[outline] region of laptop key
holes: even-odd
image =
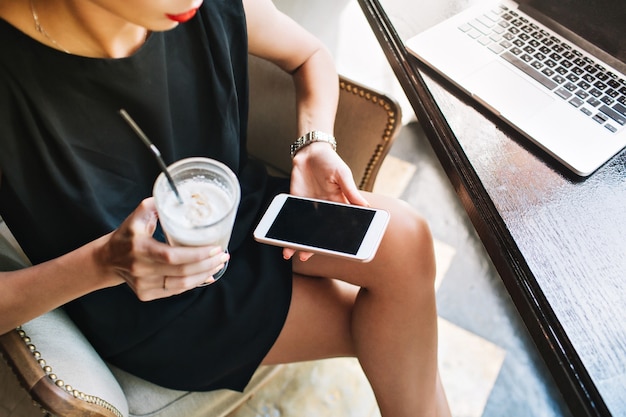
[[[485,36],[484,36],[479,39],[478,40],[479,43],[484,46],[488,45],[492,42],[490,38]]]
[[[614,101],[614,99],[610,98],[611,97],[604,95],[606,96],[602,96],[602,98],[600,100],[604,103],[608,105],[611,105]]]
[[[545,62],[545,63],[548,67],[553,68],[557,65],[557,63],[550,59],[547,59]]]
[[[497,54],[499,54],[505,50],[501,45],[497,44],[492,44],[488,46],[488,49]]]
[[[602,90],[606,88],[607,86],[607,84],[603,83],[604,82],[597,80],[593,85],[600,90]]]
[[[533,57],[527,54],[524,54],[519,57],[524,61],[527,62],[527,63],[532,61]]]
[[[485,26],[491,28],[495,23],[493,19],[489,18],[489,16],[485,15],[484,15],[477,17],[477,19],[476,20],[483,24]]]
[[[545,76],[523,61],[507,51],[500,56],[512,64],[523,72],[530,76],[537,81],[547,88],[553,90],[558,84],[549,78]]]
[[[590,74],[585,74],[581,77],[588,83],[590,83],[594,81],[595,79],[595,77]]]
[[[577,90],[575,94],[582,99],[585,99],[589,97],[589,93],[583,90]]]
[[[600,113],[599,113],[594,116],[591,118],[595,121],[601,124],[604,124],[608,119],[606,116]]]
[[[566,100],[570,98],[572,95],[572,93],[567,90],[563,88],[557,88],[559,89],[555,90],[555,94],[556,94],[560,97]]]
[[[474,39],[476,39],[482,36],[481,32],[478,31],[472,28],[467,32],[466,32],[468,36],[469,36]]]
[[[527,54],[533,54],[536,50],[536,49],[528,45],[527,45],[522,48]]]
[[[570,101],[569,99],[569,103],[573,105],[573,106],[578,108],[579,107],[584,103],[581,99],[575,96]]]
[[[594,107],[596,107],[602,103],[594,97],[590,97],[587,101],[587,103]]]
[[[489,35],[491,32],[491,30],[481,22],[479,20],[475,19],[469,22],[469,23],[472,27],[480,32],[484,35]]]
[[[579,77],[575,75],[570,73],[566,77],[569,81],[573,82],[577,82],[579,79]]]
[[[616,91],[610,88],[609,89],[605,91],[605,95],[606,94],[612,98],[614,99],[618,97],[619,95],[620,94]]]
[[[623,115],[605,105],[603,105],[598,109],[602,112],[608,116],[616,122],[622,126],[626,124],[626,116]]]
[[[577,88],[578,87],[574,84],[570,82],[567,82],[564,86],[566,89],[572,92],[576,90]]]
[[[621,114],[625,116],[626,116],[626,106],[619,103],[615,103],[612,108]]]
[[[602,96],[603,95],[601,91],[595,88],[593,88],[589,91],[594,97],[598,98]]]
[[[559,66],[561,67],[558,67],[554,70],[557,72],[561,75],[565,75],[569,72],[568,71],[566,68]]]

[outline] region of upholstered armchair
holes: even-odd
[[[243,394],[226,390],[203,393],[175,391],[156,386],[111,366],[102,360],[61,308],[56,309],[0,337],[0,413],[0,417],[41,415],[42,412],[60,416],[98,416],[109,417],[157,415],[162,416],[197,416],[216,417],[228,415],[262,387],[263,383],[280,372],[280,366],[260,368]],[[357,183],[362,190],[371,190],[382,162],[397,133],[401,118],[399,106],[392,98],[342,77],[340,83],[340,101],[335,133],[338,141],[338,151],[351,167]],[[296,136],[295,113],[293,87],[290,77],[261,60],[251,57],[251,103],[249,137],[249,150],[254,157],[264,161],[272,172],[287,173],[290,167],[289,146]],[[24,267],[28,262],[12,240],[6,227],[0,223],[0,269],[9,270]]]

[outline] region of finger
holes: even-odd
[[[299,252],[298,257],[299,260],[305,262],[311,258],[314,254],[315,253],[309,252]]]
[[[152,236],[157,226],[158,216],[154,202],[154,198],[150,197],[143,200],[128,218],[130,230],[136,234],[141,235]]]
[[[291,259],[295,253],[296,251],[295,249],[287,248],[283,248],[283,258],[287,260]]]
[[[173,246],[157,241],[151,238],[141,242],[140,252],[148,259],[160,267],[174,266],[174,267],[187,265],[197,263],[201,263],[220,256],[225,253],[221,247],[217,246],[199,246],[195,247]]]
[[[214,275],[226,267],[226,263],[222,263],[212,269],[209,273],[205,273],[188,276],[167,276],[163,277],[163,282],[160,289],[172,294],[178,294],[202,286],[212,284],[215,280]]]
[[[338,184],[349,203],[360,206],[370,207],[370,204],[358,188],[355,183],[351,175],[347,179],[346,176],[340,176],[338,180]]]
[[[222,265],[230,259],[230,255],[222,250],[220,247],[213,247],[208,250],[197,251],[198,248],[170,248],[175,249],[164,262],[152,264],[153,271],[160,275],[177,276],[209,275],[220,265]],[[191,255],[182,249],[190,249]]]
[[[289,248],[284,248],[283,251],[283,255],[284,259],[290,259],[294,256],[297,251],[298,253],[298,259],[301,261],[306,261],[311,258],[314,254],[310,252],[304,252],[302,251],[298,252],[297,250]]]

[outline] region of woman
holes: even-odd
[[[313,142],[296,150],[290,182],[268,177],[264,170],[247,159],[245,144],[247,108],[247,52],[272,61],[294,76],[298,102],[298,131],[303,135],[313,130],[332,133],[338,96],[337,77],[330,56],[319,41],[274,8],[270,0],[166,0],[0,0],[0,108],[0,213],[35,266],[0,275],[0,333],[62,305],[106,360],[141,377],[168,387],[188,390],[243,389],[257,366],[339,356],[358,356],[385,417],[450,415],[437,372],[437,323],[433,284],[435,268],[431,235],[423,219],[402,202],[356,190],[350,171],[328,142]],[[150,191],[159,170],[149,152],[119,116],[118,110],[124,107],[153,140],[168,163],[192,155],[219,159],[238,173],[243,195],[228,254],[218,247],[173,248],[164,243]],[[393,218],[374,261],[362,264],[262,245],[253,241],[251,230],[270,197],[280,192],[386,208]],[[211,276],[229,261],[227,273],[214,284]],[[200,357],[208,365],[196,368]]]

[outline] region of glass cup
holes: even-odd
[[[227,252],[241,193],[238,179],[226,165],[213,159],[201,157],[194,157],[179,160],[168,167],[168,171],[174,182],[182,200],[182,205],[163,172],[158,176],[153,187],[153,194],[161,225],[171,246],[191,246],[218,245]],[[223,275],[228,264],[213,277],[216,281]]]

